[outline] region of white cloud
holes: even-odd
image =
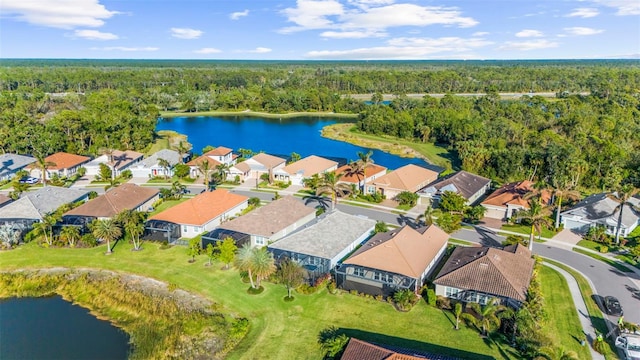
[[[524,38],[529,37],[542,37],[543,35],[543,33],[542,32],[537,30],[525,29],[515,34],[516,37],[520,37]]]
[[[549,41],[545,39],[537,39],[539,40],[519,41],[521,42],[513,41],[507,41],[497,49],[504,50],[515,50],[526,51],[558,47],[559,44],[556,42]]]
[[[100,4],[98,0],[56,0],[54,4],[49,0],[3,0],[0,4],[0,14],[4,17],[13,17],[31,24],[57,28],[70,29],[77,27],[99,27],[104,25],[104,20],[108,19],[119,12],[107,10],[104,5]]]
[[[568,27],[563,29],[570,35],[581,36],[593,35],[598,34],[604,32],[604,30],[584,27]]]
[[[74,30],[73,37],[81,38],[91,40],[114,40],[119,39],[118,35],[112,33],[102,32],[95,30],[89,30],[86,29],[82,30]]]
[[[306,54],[306,58],[321,59],[360,59],[364,60],[381,59],[409,59],[436,58],[441,56],[435,56],[432,54],[447,53],[446,58],[459,58],[464,59],[477,58],[477,56],[469,52],[474,49],[484,47],[494,43],[480,38],[462,38],[454,37],[432,38],[422,38],[402,37],[388,40],[386,46],[363,48],[344,50],[333,50],[311,51]]]
[[[237,20],[241,18],[249,15],[249,10],[247,9],[243,10],[245,11],[238,12],[234,12],[229,15],[229,18],[232,20]]]
[[[175,38],[184,39],[196,39],[200,37],[203,33],[203,31],[189,28],[171,28],[171,36]]]
[[[600,12],[595,8],[576,8],[570,13],[565,16],[568,17],[574,17],[589,18],[594,17],[600,14]]]
[[[385,37],[388,35],[384,32],[362,31],[343,31],[339,32],[333,31],[325,31],[320,34],[320,36],[325,38],[346,39],[356,39],[378,37]]]
[[[264,47],[258,47],[253,50],[247,51],[250,53],[256,53],[260,54],[264,53],[268,53],[272,51],[272,49]]]
[[[470,27],[479,23],[472,18],[462,16],[460,11],[455,7],[423,6],[408,3],[396,4],[391,1],[381,0],[349,0],[346,6],[336,0],[297,0],[296,7],[283,10],[282,12],[295,26],[280,29],[279,33],[290,33],[298,31],[326,29],[331,36],[341,32],[352,33],[358,36],[367,33],[377,36],[388,28],[394,27],[411,26],[421,27],[438,24],[447,26]]]
[[[471,35],[474,37],[480,37],[485,36],[491,34],[488,32],[475,32]]]
[[[103,48],[94,47],[90,48],[91,50],[112,51],[134,52],[150,52],[159,50],[159,48],[157,47],[131,47],[115,46],[113,47],[101,47]]]
[[[622,16],[633,15],[640,15],[640,1],[636,0],[590,0],[597,4],[618,9],[617,10],[616,15]]]
[[[194,53],[201,54],[208,54],[221,53],[222,51],[218,49],[214,48],[204,48],[197,50],[193,51]]]

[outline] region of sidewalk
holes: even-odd
[[[579,319],[585,336],[586,336],[587,342],[585,346],[589,346],[592,358],[595,360],[603,360],[606,358],[594,350],[591,345],[596,336],[594,327],[592,326],[587,308],[580,291],[577,281],[571,274],[556,266],[545,262],[544,265],[553,269],[562,275],[566,279],[576,310],[577,310]]]

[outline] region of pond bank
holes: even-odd
[[[333,118],[350,119],[348,118],[356,119],[359,114],[352,114],[328,112],[303,112],[281,113],[283,114],[245,110],[243,111],[215,111],[193,112],[186,112],[164,111],[160,111],[160,117],[164,118],[179,117],[189,117],[212,116],[242,116],[268,118],[285,118],[308,117]]]
[[[230,330],[238,328],[237,323],[246,321],[232,319],[217,311],[218,307],[208,299],[177,289],[173,286],[150,278],[105,270],[57,268],[0,272],[0,298],[17,297],[42,297],[56,294],[62,296],[65,300],[89,309],[94,316],[109,321],[129,334],[132,345],[131,359],[176,359],[205,357],[219,360],[243,338],[247,330],[239,332]]]

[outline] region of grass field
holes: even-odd
[[[251,321],[249,334],[230,355],[230,359],[319,359],[323,356],[316,343],[319,332],[329,326],[336,326],[348,335],[379,342],[454,356],[466,359],[515,359],[511,349],[487,343],[474,330],[463,328],[459,331],[453,330],[451,314],[442,312],[421,302],[408,313],[398,312],[389,304],[344,293],[330,295],[325,290],[313,295],[296,295],[295,302],[283,302],[286,291],[283,286],[266,283],[264,293],[252,296],[245,293],[248,285],[242,282],[236,270],[221,270],[222,264],[205,267],[207,260],[202,254],[195,263],[190,264],[184,246],[161,250],[155,243],[145,243],[143,252],[131,252],[130,245],[119,241],[115,247],[113,256],[104,256],[105,246],[88,249],[44,249],[33,243],[0,253],[0,270],[62,266],[75,268],[82,267],[92,267],[139,274],[160,280],[189,291],[203,295],[223,305],[225,312],[248,317]]]
[[[501,228],[502,230],[514,232],[524,235],[528,238],[530,234],[531,228],[530,226],[522,224],[504,224]],[[542,232],[541,236],[545,238],[551,238],[557,234],[553,229],[549,229],[542,226]],[[537,239],[539,234],[536,230],[534,234]]]

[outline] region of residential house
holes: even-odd
[[[517,308],[525,301],[531,279],[535,261],[527,247],[518,244],[505,247],[503,250],[489,247],[456,247],[434,280],[436,294],[450,298],[467,302],[475,302],[484,305],[496,297],[503,304]]]
[[[375,344],[351,337],[341,357],[341,360],[456,360],[458,359],[448,356],[431,354],[425,352],[402,348],[394,346]]]
[[[354,290],[372,295],[390,296],[398,290],[408,289],[417,292],[445,253],[449,235],[435,225],[415,229],[405,224],[402,228],[376,234],[345,260],[336,272],[337,285],[346,290]]]
[[[235,165],[237,156],[233,154],[232,149],[227,148],[222,146],[209,151],[187,163],[191,170],[189,175],[193,178],[196,178],[202,175],[198,169],[199,165],[205,162],[209,162],[209,167],[213,173],[215,170],[216,166],[221,164],[225,164],[231,166]]]
[[[253,179],[259,180],[263,174],[268,174],[273,177],[274,172],[285,167],[286,163],[286,159],[264,153],[260,153],[244,161],[237,163],[231,167],[228,177],[229,180],[233,180],[237,175],[242,182],[250,178]]]
[[[376,221],[365,217],[347,214],[336,210],[321,215],[314,221],[304,226],[287,236],[269,245],[268,249],[278,262],[288,258],[301,264],[307,271],[308,279],[312,282],[319,277],[329,273],[338,263],[342,259],[368,238],[375,226]]]
[[[148,220],[146,224],[147,234],[149,239],[166,240],[171,243],[180,238],[192,238],[205,232],[209,232],[222,223],[239,214],[248,206],[248,197],[232,193],[223,189],[220,189],[208,192],[204,192],[188,200],[152,216]]]
[[[80,168],[91,161],[90,157],[67,153],[65,152],[59,152],[44,158],[45,162],[50,164],[46,169],[47,178],[51,178],[55,174],[61,177],[69,177],[75,174],[78,170]],[[42,178],[42,170],[39,165],[34,163],[29,166],[31,176],[38,178]]]
[[[382,176],[367,184],[367,193],[379,192],[388,199],[394,199],[400,193],[406,191],[415,193],[437,179],[439,173],[435,171],[413,164],[409,164],[399,168]]]
[[[104,194],[97,197],[67,212],[63,216],[63,223],[67,225],[74,225],[83,226],[88,224],[95,219],[107,219],[111,218],[125,210],[141,211],[144,212],[152,208],[153,203],[159,199],[159,193],[158,189],[147,187],[143,187],[130,183],[126,183],[111,189]]]
[[[481,204],[487,209],[485,217],[503,220],[511,218],[517,211],[529,209],[528,200],[525,200],[526,195],[534,191],[533,181],[525,180],[520,182],[515,182],[507,184],[501,187],[488,196]],[[543,203],[549,203],[551,199],[551,194],[547,191],[541,193]]]
[[[22,170],[30,164],[36,162],[36,159],[32,157],[8,153],[0,154],[0,181],[7,181],[12,179],[18,171]]]
[[[317,174],[319,175],[336,170],[338,166],[338,162],[317,156],[312,155],[288,165],[274,171],[275,180],[286,182],[290,181],[292,185],[303,185],[304,180]]]
[[[133,177],[138,178],[165,177],[171,178],[174,174],[173,169],[174,166],[180,163],[180,154],[176,151],[168,149],[162,149],[132,166],[131,169]],[[160,163],[160,159],[168,161],[168,167],[163,167]]]
[[[430,184],[418,192],[422,199],[427,200],[422,203],[431,203],[436,207],[441,195],[446,191],[450,191],[458,194],[466,199],[466,205],[472,206],[484,195],[489,191],[491,184],[491,180],[487,178],[464,171],[460,171],[441,178]]]
[[[105,154],[94,159],[84,166],[87,171],[87,175],[98,175],[100,171],[100,164],[106,164],[113,172],[113,176],[116,177],[121,175],[122,171],[129,169],[142,160],[144,155],[138,152],[130,150],[123,151],[115,150],[109,155]]]
[[[3,194],[0,194],[0,208],[6,205],[7,205],[13,201],[11,198]]]
[[[359,173],[355,173],[351,165],[347,164],[338,168],[336,171],[336,175],[340,176],[339,182],[356,185],[358,189],[362,189],[365,183],[370,184],[374,180],[386,174],[387,172],[387,168],[376,164],[368,164],[363,172]],[[370,192],[368,193],[375,193],[375,187],[368,187]],[[366,174],[366,180],[365,177],[365,172]]]
[[[47,186],[34,191],[23,193],[21,198],[0,208],[0,225],[7,224],[11,224],[18,228],[26,230],[30,229],[33,223],[42,221],[45,216],[53,212],[63,205],[73,203],[87,201],[89,191],[72,188],[68,188],[51,186]]]
[[[206,248],[207,244],[223,240],[228,237],[233,238],[238,247],[248,244],[253,247],[267,245],[291,233],[300,227],[305,225],[314,219],[316,210],[303,204],[304,203],[293,196],[285,196],[266,205],[258,208],[244,215],[223,223],[217,228],[202,236],[202,247]]]
[[[610,193],[602,193],[589,196],[576,204],[571,208],[561,213],[561,221],[565,229],[569,229],[579,232],[586,233],[589,228],[597,226],[605,226],[607,234],[615,236],[617,231],[619,220],[619,210],[620,203],[610,197]],[[640,199],[633,197],[627,201],[633,205],[625,204],[623,209],[622,220],[620,224],[620,237],[627,237],[640,223],[640,212],[637,210],[640,205]]]

